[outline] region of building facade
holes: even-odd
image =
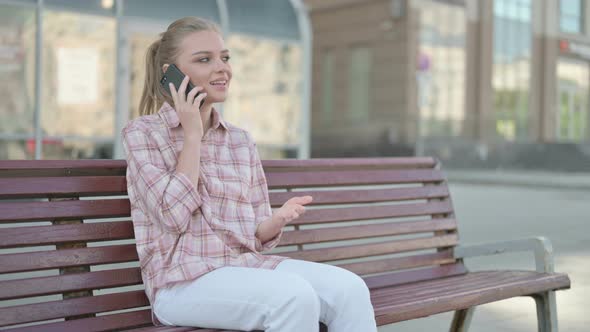
[[[589,62],[590,58],[590,8],[584,0],[349,0],[307,0],[314,33],[314,52],[312,93],[312,156],[435,155],[448,164],[458,167],[506,167],[574,170],[590,170]]]

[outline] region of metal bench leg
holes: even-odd
[[[554,291],[544,292],[546,293],[535,294],[533,297],[535,300],[537,308],[538,328],[538,332],[558,332],[558,328],[556,308],[556,299]]]
[[[476,307],[471,307],[469,308],[455,311],[455,313],[450,328],[450,332],[467,332]]]

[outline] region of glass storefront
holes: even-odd
[[[94,147],[97,141],[111,141],[111,148],[114,135],[114,115],[115,111],[114,82],[116,49],[115,36],[115,18],[46,10],[43,19],[43,79],[41,123],[42,137],[52,142],[61,142],[61,150],[57,149],[57,144],[44,145],[42,158],[55,159],[74,159],[98,157]],[[112,153],[106,158],[112,158]]]
[[[28,152],[26,143],[28,139],[34,139],[34,128],[35,86],[34,82],[35,68],[35,42],[36,18],[34,8],[9,5],[0,5],[0,100],[3,100],[0,104],[0,159],[33,159],[35,155]]]
[[[589,83],[590,79],[590,64],[586,61],[571,59],[563,57],[559,59],[557,68],[558,88],[558,108],[556,114],[556,137],[559,142],[582,142],[590,139],[589,130],[589,107],[588,98],[590,91]]]
[[[449,137],[460,136],[465,115],[465,73],[466,51],[465,46],[466,30],[466,23],[465,8],[457,5],[447,4],[437,1],[420,1],[420,26],[418,64],[417,72],[418,92],[418,106],[420,110],[420,136],[431,137]]]
[[[530,91],[532,34],[531,29],[531,0],[494,0],[494,43],[492,84],[493,90],[493,104],[496,138],[507,141],[522,141],[527,140],[529,127],[528,121],[529,113],[529,101]]]
[[[129,120],[138,116],[138,108],[145,76],[145,53],[149,45],[172,20],[189,12],[220,22],[220,9],[214,0],[195,2],[180,0],[171,0],[176,6],[163,16],[159,14],[165,7],[161,2],[128,0],[121,2],[95,1],[72,2],[59,0],[46,0],[41,4],[42,34],[37,36],[36,18],[39,4],[33,1],[20,4],[0,1],[0,96],[3,101],[0,105],[0,159],[58,159],[113,158],[119,142],[118,129]],[[231,51],[234,76],[229,99],[221,108],[228,121],[251,132],[264,159],[295,157],[302,148],[301,132],[303,69],[303,53],[293,7],[289,1],[278,1],[267,8],[264,1],[251,1],[254,8],[265,8],[265,17],[238,3],[228,3],[229,31],[226,43]],[[35,77],[38,69],[42,78],[38,129],[35,122]],[[41,35],[42,50],[35,50],[36,40]],[[120,60],[122,71],[116,78],[115,67]],[[41,154],[36,156],[36,138],[41,144]],[[35,67],[36,58],[42,59],[40,68]],[[121,87],[121,93],[117,96],[116,86]]]
[[[298,145],[298,137],[300,122],[302,71],[302,60],[301,47],[294,43],[255,37],[246,35],[236,34],[229,37],[226,43],[232,55],[233,76],[228,99],[224,105],[224,117],[230,122],[249,131],[255,137],[262,159],[293,157]]]

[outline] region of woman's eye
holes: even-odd
[[[201,62],[208,62],[209,60],[209,58],[202,58],[197,61]]]
[[[223,60],[226,62],[230,60],[232,58],[230,56],[226,56],[222,58],[224,59]]]

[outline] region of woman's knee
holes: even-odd
[[[341,299],[346,302],[353,301],[355,302],[360,301],[370,301],[370,292],[366,284],[362,278],[356,274],[345,269],[342,269],[340,281],[340,288],[341,293],[345,298]]]
[[[319,298],[312,286],[307,280],[296,275],[289,275],[285,281],[285,291],[282,295],[282,305],[291,307],[293,310],[316,314],[319,315],[320,309],[320,305]]]

